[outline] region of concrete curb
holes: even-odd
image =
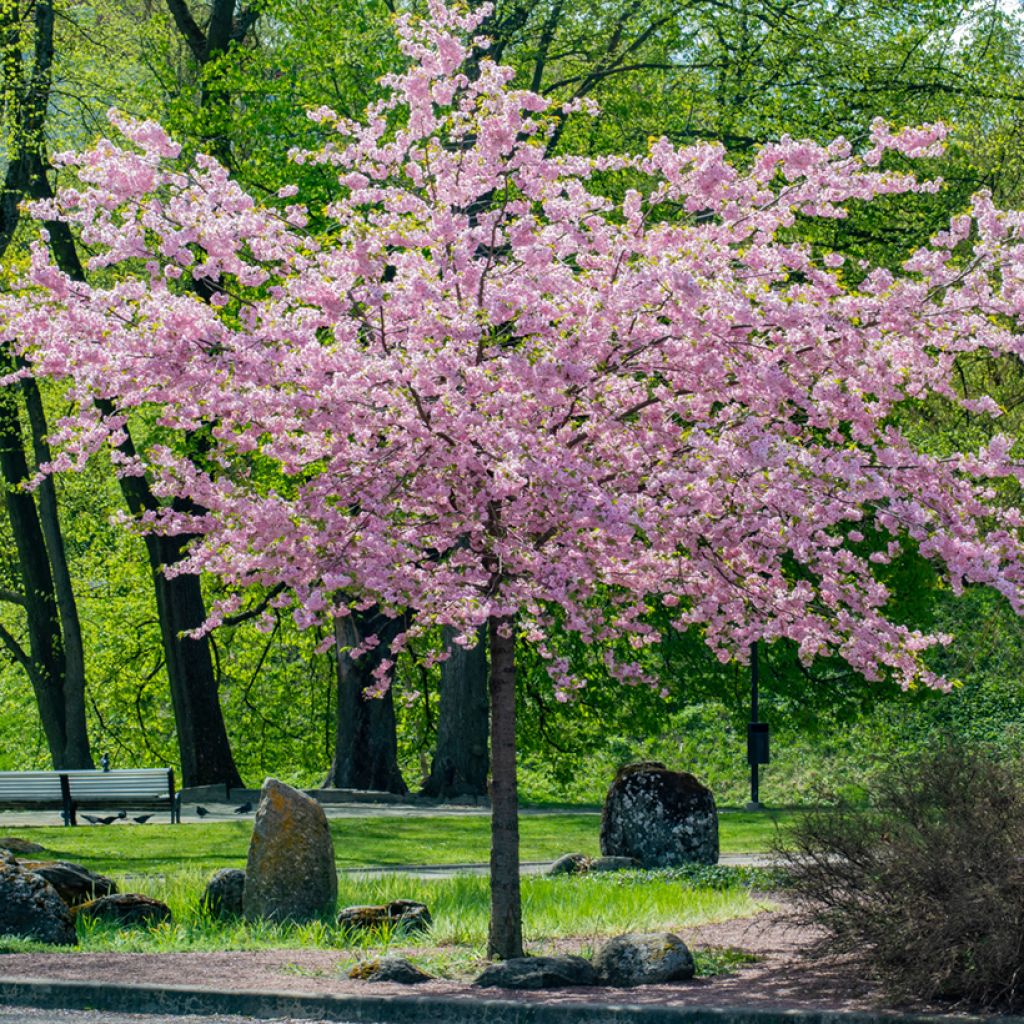
[[[47,1009],[86,1009],[125,1013],[160,1013],[172,1015],[238,1015],[265,1019],[287,1017],[347,1022],[351,1024],[961,1024],[986,1018],[957,1016],[854,1013],[835,1011],[813,1011],[707,1007],[661,1007],[631,1004],[610,1006],[597,1003],[543,1004],[491,998],[414,996],[334,996],[287,992],[222,991],[182,986],[120,986],[95,982],[0,977],[0,1004]],[[1001,1016],[998,1024],[1024,1024],[1024,1018]]]

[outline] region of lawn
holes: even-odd
[[[244,866],[252,825],[250,820],[187,822],[177,826],[161,824],[31,828],[7,829],[4,834],[17,835],[42,844],[52,858],[74,861],[101,872],[125,875],[171,874],[188,869],[208,874],[219,868]],[[375,817],[331,819],[330,824],[339,868],[433,864],[486,863],[489,856],[489,820],[485,815],[426,817]],[[567,851],[598,855],[599,818],[593,814],[563,813],[544,815],[524,815],[520,820],[521,856],[524,861],[552,860]],[[754,813],[727,810],[720,815],[720,836],[722,853],[754,853],[768,850],[778,827],[784,827],[796,812]]]

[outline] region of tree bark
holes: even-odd
[[[69,728],[64,758],[68,766],[92,767],[93,763],[84,724],[86,720],[86,684],[85,661],[80,619],[68,564],[53,476],[46,475],[37,489],[38,511],[52,574],[64,652],[64,703],[68,723],[82,723],[82,728]],[[26,378],[22,383],[35,460],[37,467],[50,461],[51,454],[47,440],[47,424],[41,395],[35,380]]]
[[[492,842],[490,865],[491,909],[487,955],[492,958],[509,959],[523,956],[519,855],[516,737],[516,690],[513,619],[492,617],[488,624],[490,656]]]
[[[442,663],[436,748],[429,777],[423,787],[422,794],[433,797],[481,796],[487,794],[489,722],[488,681],[486,647],[483,630],[475,647],[467,649],[454,642],[455,631],[446,627],[443,633],[445,647],[451,656]]]
[[[18,410],[12,387],[0,388],[0,471],[5,487],[5,506],[14,538],[24,593],[24,607],[28,626],[29,648],[26,666],[33,687],[54,768],[92,768],[85,716],[84,692],[70,693],[67,686],[66,656],[60,625],[60,618],[46,542],[33,495],[21,488],[30,477]]]
[[[381,697],[364,697],[364,690],[376,682],[373,671],[389,653],[390,641],[400,627],[399,620],[389,619],[372,609],[335,620],[337,689],[337,707],[334,760],[324,786],[405,794],[408,790],[398,765],[396,726],[393,695],[390,689]],[[353,660],[344,648],[356,647],[369,635],[376,635],[381,641],[376,648]]]

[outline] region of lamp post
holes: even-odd
[[[746,806],[746,810],[762,810],[763,806],[759,799],[759,775],[760,765],[769,763],[769,724],[759,721],[759,658],[758,645],[756,641],[751,644],[750,662],[751,680],[751,717],[748,725],[747,746],[747,758],[750,769],[750,801]]]

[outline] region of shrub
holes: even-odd
[[[799,919],[825,929],[819,949],[848,954],[878,978],[889,994],[898,998],[957,1000],[968,1006],[1007,1010],[1024,1008],[1024,781],[1020,764],[1001,760],[989,750],[967,750],[948,745],[888,768],[876,781],[867,808],[842,802],[810,812],[796,822],[777,851],[787,871]]]

